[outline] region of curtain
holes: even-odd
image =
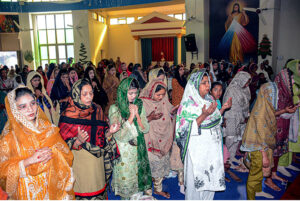
[[[177,65],[178,63],[178,46],[177,39],[178,41],[177,37],[174,37],[174,64]]]
[[[162,38],[153,38],[152,41],[152,60],[155,61],[161,61],[161,52],[165,53],[164,54],[165,61],[174,61],[174,37],[166,37]]]
[[[181,39],[181,63],[186,63],[186,50],[184,38],[183,36]]]
[[[144,38],[146,39],[141,39],[142,58],[142,63],[143,69],[147,69],[147,67],[151,64],[152,60],[152,39],[150,38]]]

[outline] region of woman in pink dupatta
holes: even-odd
[[[165,176],[169,175],[170,167],[170,154],[173,143],[174,127],[175,120],[173,120],[172,116],[177,107],[173,107],[173,106],[169,101],[166,95],[167,87],[165,83],[159,80],[154,79],[145,87],[141,93],[140,98],[143,102],[150,128],[148,133],[144,135],[145,139],[146,146],[148,151],[148,156],[150,164],[151,172],[154,184],[154,193],[170,199],[170,194],[162,191],[162,181]]]

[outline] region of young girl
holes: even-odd
[[[217,107],[220,111],[221,115],[223,115],[224,111],[224,109],[222,109],[222,105],[220,99],[222,95],[223,91],[223,88],[221,83],[219,82],[213,82],[212,85],[210,93],[211,95],[217,103]],[[224,166],[225,172],[227,172],[235,181],[240,182],[241,182],[241,179],[231,171],[229,170],[230,166],[229,162],[230,154],[225,144],[223,144],[223,154]],[[229,104],[231,108],[232,101],[231,97],[228,104]],[[226,127],[225,119],[224,118],[223,127]],[[230,179],[229,179],[225,177],[226,182],[230,182]]]

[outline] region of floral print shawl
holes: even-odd
[[[186,86],[182,100],[177,113],[176,124],[176,140],[179,147],[181,151],[181,158],[183,162],[186,154],[189,141],[191,135],[201,135],[201,129],[209,129],[214,127],[219,124],[222,118],[220,113],[218,109],[215,110],[214,113],[207,117],[202,123],[199,128],[196,121],[196,120],[202,113],[202,109],[205,104],[207,109],[213,101],[213,99],[208,93],[205,97],[205,99],[202,98],[199,93],[199,89],[200,83],[204,76],[209,76],[204,70],[200,70],[192,74]]]

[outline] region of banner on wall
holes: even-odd
[[[19,32],[19,29],[18,28],[13,21],[17,21],[15,22],[19,23],[19,16],[17,15],[0,15],[0,33],[6,33]]]
[[[238,60],[244,63],[249,61],[252,58],[257,61],[257,48],[258,34],[259,22],[258,15],[253,12],[246,11],[242,8],[259,8],[259,0],[210,0],[210,58],[221,60],[221,58],[234,63]]]

